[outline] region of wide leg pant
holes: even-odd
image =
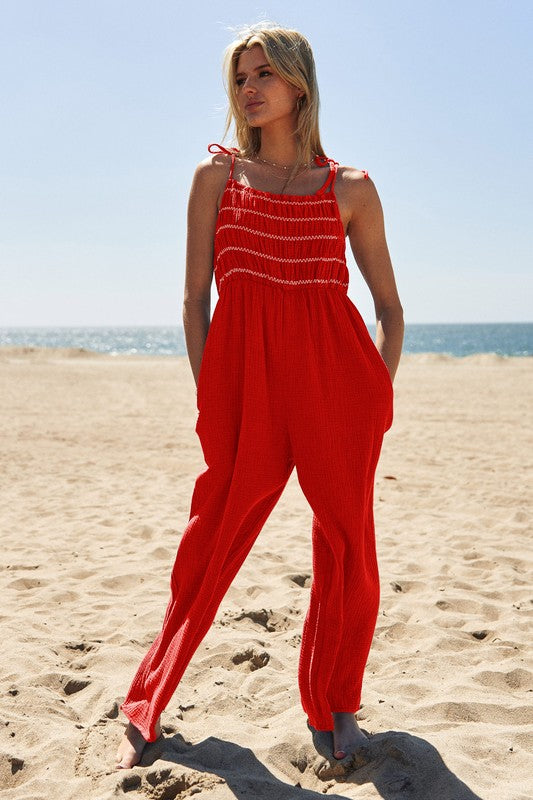
[[[171,595],[160,632],[140,664],[121,709],[149,742],[155,739],[155,722],[170,700],[190,660],[209,629],[224,596],[282,492],[294,467],[301,487],[313,511],[312,536],[312,582],[309,607],[303,626],[298,678],[302,706],[315,729],[333,730],[332,712],[359,710],[362,680],[378,613],[379,581],[374,535],[373,504],[374,476],[384,433],[392,423],[393,390],[388,372],[356,308],[341,290],[320,287],[288,289],[237,280],[228,282],[215,308],[203,356],[197,391],[199,413],[196,426],[207,467],[196,479],[188,522],[179,545],[170,579]]]

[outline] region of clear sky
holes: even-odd
[[[182,323],[187,196],[196,164],[206,156],[208,143],[222,140],[226,103],[221,71],[222,50],[233,38],[230,28],[266,18],[305,33],[314,49],[321,97],[321,136],[326,153],[340,162],[369,170],[384,206],[387,236],[407,323],[531,321],[533,186],[531,97],[533,10],[532,0],[332,0],[314,5],[305,0],[258,3],[248,0],[179,2],[171,0],[1,0],[0,50],[2,123],[0,129],[0,325],[169,325]],[[349,250],[350,297],[368,322],[374,322],[373,302]],[[212,308],[218,297],[213,283]]]

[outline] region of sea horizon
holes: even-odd
[[[113,355],[149,355],[166,356],[187,355],[183,325],[150,325],[128,326],[84,325],[66,326],[9,326],[0,328],[0,347],[75,348]],[[527,357],[533,355],[533,322],[489,323],[406,323],[403,353],[437,353],[460,357],[483,353],[494,353],[501,356],[514,356]],[[367,324],[370,335],[375,338],[375,324]]]

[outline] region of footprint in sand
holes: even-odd
[[[91,684],[91,681],[86,679],[68,678],[63,685],[63,690],[66,695],[71,695],[77,693],[81,691]]]
[[[0,752],[0,784],[5,790],[17,787],[26,782],[27,778],[24,759],[16,756],[10,753]]]
[[[439,718],[456,723],[463,724],[467,722],[484,723],[492,723],[496,718],[499,725],[527,725],[533,723],[533,708],[527,705],[517,706],[509,706],[498,703],[466,702],[457,702],[450,701],[424,705],[420,705],[417,711],[418,718],[422,720]]]
[[[135,573],[127,573],[120,575],[115,575],[111,577],[100,580],[98,586],[95,590],[90,592],[91,595],[98,595],[102,588],[112,590],[113,594],[118,590],[121,592],[125,592],[138,587],[143,583],[143,577],[137,572]]]
[[[133,791],[140,792],[140,796],[160,800],[173,800],[187,792],[187,796],[202,792],[204,789],[208,791],[224,781],[216,776],[202,774],[193,770],[187,770],[182,767],[151,767],[140,772],[133,772],[120,777],[115,787],[115,795],[121,790],[125,793]]]
[[[87,653],[96,648],[97,645],[103,642],[100,640],[94,640],[94,645],[88,642],[82,641],[73,641],[64,643],[62,646],[66,651],[81,651],[79,652]]]
[[[61,659],[63,668],[81,671],[89,668],[88,660],[84,656],[95,650],[100,642],[95,640],[94,644],[82,641],[73,641],[64,643],[51,648],[54,653]]]
[[[267,631],[272,632],[288,630],[297,626],[294,620],[278,611],[263,608],[258,610],[248,610],[236,615],[232,615],[232,619],[237,622],[245,619],[249,619]]]
[[[258,648],[253,644],[245,645],[231,656],[231,660],[233,664],[238,665],[244,664],[251,672],[261,668],[265,667],[268,663],[270,659],[270,654],[266,651]]]
[[[295,633],[291,638],[286,640],[287,644],[291,647],[295,648],[299,648],[301,646],[302,638],[302,634],[300,633]]]
[[[74,579],[78,582],[91,578],[96,574],[96,570],[80,569],[75,570],[69,573],[70,578]]]
[[[49,581],[37,579],[38,578],[19,578],[7,584],[7,588],[11,588],[19,591],[32,590],[30,589],[40,588],[44,587],[48,585]]]
[[[121,790],[125,793],[136,790],[138,790],[141,788],[142,780],[141,775],[136,773],[129,773],[120,778],[120,779],[116,786],[116,792]]]
[[[154,530],[151,526],[145,525],[139,529],[137,525],[132,531],[132,535],[135,539],[140,538],[144,540],[144,541],[148,541],[152,539],[154,535]]]
[[[68,696],[75,694],[81,691],[91,684],[91,680],[87,678],[82,679],[77,677],[62,673],[48,673],[39,676],[32,681],[31,684],[40,687],[44,687],[61,692]]]
[[[399,593],[405,593],[411,590],[416,589],[426,589],[424,582],[418,581],[400,580],[402,581],[393,581],[389,583],[394,592]]]
[[[490,671],[483,671],[473,676],[473,680],[482,685],[493,688],[506,690],[510,689],[531,691],[533,688],[533,677],[532,673],[524,669],[518,668],[508,672]]]
[[[159,559],[166,562],[170,560],[172,556],[170,549],[162,546],[159,546],[154,549],[148,554],[150,557]]]
[[[302,588],[310,588],[312,581],[312,575],[308,573],[299,573],[286,576],[290,581],[296,584]]]

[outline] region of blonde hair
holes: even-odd
[[[261,129],[249,125],[238,104],[236,77],[238,61],[241,54],[255,45],[261,45],[270,64],[285,81],[304,92],[303,97],[298,100],[298,122],[295,132],[297,147],[297,159],[294,170],[301,164],[309,160],[312,154],[325,155],[320,139],[319,128],[319,93],[312,50],[308,40],[298,31],[282,27],[269,22],[260,22],[237,31],[237,38],[225,48],[223,60],[225,87],[229,101],[223,138],[224,140],[233,122],[238,149],[244,157],[249,157],[258,153],[261,145]]]

